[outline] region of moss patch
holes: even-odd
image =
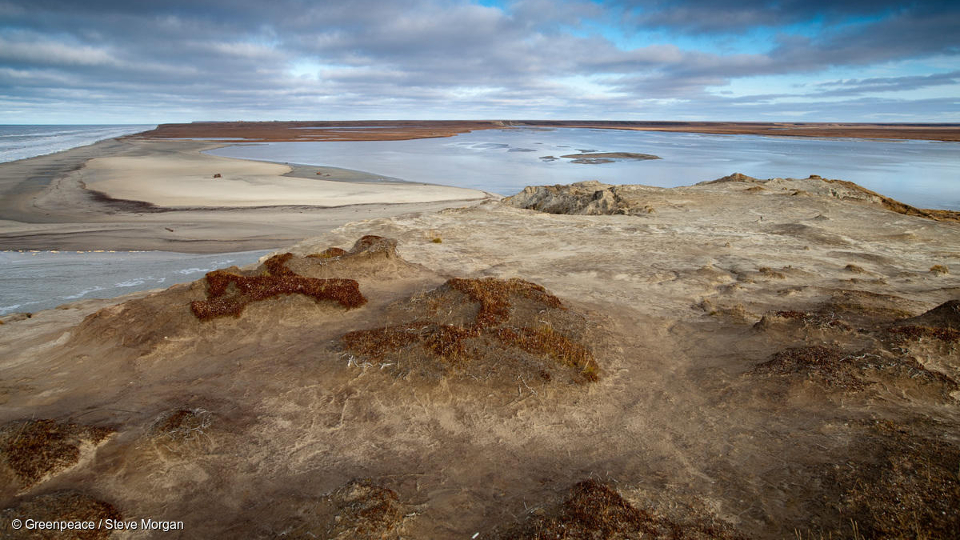
[[[48,475],[56,473],[74,465],[80,460],[81,446],[85,443],[96,445],[115,432],[111,429],[68,423],[60,423],[54,420],[43,419],[17,422],[4,426],[0,431],[0,452],[7,464],[19,479],[23,488],[31,487]]]
[[[206,294],[207,300],[190,302],[191,310],[198,319],[205,320],[226,316],[238,317],[249,303],[265,300],[279,295],[290,294],[298,294],[311,297],[318,301],[332,301],[346,308],[354,308],[366,304],[366,298],[360,293],[358,281],[350,279],[323,279],[300,276],[285,266],[293,256],[290,252],[272,257],[264,263],[261,275],[247,276],[222,270],[213,271],[206,275],[207,289]]]

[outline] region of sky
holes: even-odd
[[[583,0],[352,0],[324,1],[286,0],[0,0],[0,124],[162,123],[213,120],[528,119],[910,122],[960,122],[960,1],[898,2],[883,0],[625,0],[606,2]]]

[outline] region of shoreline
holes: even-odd
[[[337,121],[253,122],[196,122],[188,124],[163,124],[152,130],[128,136],[139,139],[199,138],[227,142],[366,141],[388,141],[424,138],[449,137],[475,130],[515,128],[576,128],[656,131],[713,134],[830,138],[929,140],[948,142],[960,142],[960,124],[900,124],[757,122],[585,121],[553,120],[483,120],[461,121]]]

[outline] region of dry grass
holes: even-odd
[[[957,538],[960,534],[960,454],[960,448],[943,438],[920,433],[918,427],[924,423],[898,424],[887,421],[876,421],[867,436],[857,443],[857,452],[861,455],[876,455],[876,462],[859,464],[855,469],[845,468],[847,475],[841,474],[837,481],[847,489],[843,509],[849,518],[857,522],[864,538],[907,539],[911,540]],[[942,427],[932,426],[926,433],[938,433]]]
[[[493,373],[494,366],[526,366],[519,370],[544,380],[551,380],[550,367],[542,362],[547,359],[550,365],[573,369],[577,380],[591,382],[599,379],[599,367],[587,347],[572,337],[546,323],[545,317],[564,313],[565,309],[558,298],[548,293],[542,286],[519,279],[461,279],[453,278],[442,287],[409,302],[413,306],[419,302],[428,307],[420,310],[419,318],[404,324],[350,332],[342,337],[342,344],[346,350],[372,361],[383,363],[390,360],[409,365],[419,363],[424,356],[440,361],[441,372],[446,373],[454,369],[490,364],[491,368],[486,374]],[[523,312],[518,315],[518,303],[524,306]],[[530,361],[525,363],[521,358],[525,353]]]
[[[353,480],[331,495],[331,500],[337,507],[336,523],[329,538],[344,539],[359,539],[379,540],[394,536],[402,522],[403,514],[397,493],[392,490],[376,485],[371,480]]]
[[[899,340],[903,341],[912,340],[919,340],[922,338],[931,338],[950,343],[955,343],[960,341],[960,331],[948,328],[942,328],[914,325],[908,325],[889,328],[888,332],[893,335]]]
[[[367,299],[360,293],[358,281],[350,279],[324,279],[299,276],[286,267],[286,262],[293,256],[290,252],[269,258],[264,264],[262,274],[257,276],[246,276],[221,270],[212,271],[206,275],[207,287],[207,300],[191,302],[190,307],[196,317],[205,320],[226,316],[238,317],[249,303],[265,300],[279,295],[290,294],[299,294],[311,297],[318,301],[332,301],[348,309],[364,305]]]
[[[847,271],[853,273],[862,274],[867,273],[865,269],[857,265],[853,264],[847,264],[843,269]]]
[[[335,258],[343,256],[347,254],[347,251],[337,247],[331,247],[319,253],[307,255],[308,258],[327,259]]]
[[[944,275],[949,274],[949,270],[946,266],[942,265],[934,265],[930,267],[929,271],[937,275]]]
[[[0,454],[19,479],[23,488],[31,487],[48,475],[56,473],[76,464],[79,460],[83,443],[97,444],[113,433],[113,429],[68,423],[60,423],[54,420],[43,419],[17,422],[5,426],[0,432]]]
[[[546,292],[545,287],[520,279],[501,280],[494,278],[472,279],[453,278],[447,281],[447,286],[465,294],[474,302],[481,304],[473,326],[481,328],[488,328],[502,323],[509,317],[511,304],[509,296],[514,295],[522,297],[542,305],[547,308],[562,309],[562,304],[558,298]]]
[[[914,359],[903,355],[894,355],[880,351],[860,351],[852,354],[835,347],[806,346],[786,349],[774,354],[771,359],[756,366],[752,372],[757,374],[796,375],[811,380],[830,388],[854,392],[865,390],[875,378],[895,384],[899,381],[909,381],[926,385],[935,390],[942,399],[948,399],[949,393],[960,388],[955,381],[940,373],[928,370]]]
[[[515,346],[531,354],[546,356],[550,357],[565,365],[578,369],[583,377],[592,383],[599,379],[599,368],[589,351],[582,345],[569,339],[548,326],[536,328],[500,328],[495,331],[495,335],[504,344]]]
[[[784,311],[776,311],[773,315],[780,318],[799,321],[804,325],[822,329],[834,329],[842,331],[851,330],[851,326],[837,317],[835,313],[830,312],[826,313],[816,313],[792,310],[786,310]],[[762,319],[758,324],[761,328],[765,323]]]
[[[454,365],[458,365],[473,355],[468,350],[465,341],[472,337],[478,337],[476,333],[458,326],[439,324],[426,321],[421,321],[402,325],[350,332],[342,337],[342,342],[347,349],[376,361],[382,361],[387,354],[397,352],[414,345],[421,345],[437,357]]]
[[[90,521],[98,523],[105,519],[122,520],[122,515],[113,505],[79,492],[71,491],[61,491],[46,494],[20,501],[17,505],[0,512],[0,518],[4,522],[0,533],[4,539],[57,540],[67,539],[76,540],[103,540],[111,537],[112,531],[104,528],[91,530],[77,530],[60,532],[52,530],[29,530],[25,527],[17,532],[8,526],[12,519],[17,518],[22,520],[28,517],[37,521]]]
[[[193,409],[177,409],[163,414],[150,428],[151,435],[163,442],[181,443],[196,442],[206,436],[206,432],[213,422],[213,416],[210,412],[200,408]]]
[[[638,509],[622,498],[615,489],[594,480],[586,480],[577,484],[571,489],[567,499],[554,511],[547,515],[533,518],[520,527],[507,531],[500,536],[501,540],[545,540],[549,539],[580,540],[607,540],[651,538],[656,539],[738,539],[742,537],[727,525],[695,518],[688,523],[677,523],[644,510]]]

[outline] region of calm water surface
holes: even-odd
[[[561,184],[593,179],[614,184],[641,184],[668,187],[689,185],[738,172],[759,178],[820,176],[851,181],[906,203],[929,208],[960,209],[960,143],[918,141],[747,136],[582,129],[509,129],[477,131],[449,138],[421,139],[408,141],[288,142],[229,146],[209,152],[219,156],[348,168],[411,181],[475,188],[510,196],[528,185]],[[654,153],[664,159],[647,161],[624,161],[595,165],[571,163],[569,159],[546,161],[541,157],[574,154],[581,151]]]
[[[254,251],[218,254],[192,254],[154,251],[138,252],[30,252],[0,251],[0,315],[16,312],[32,312],[55,307],[62,304],[92,298],[111,298],[133,292],[165,287],[202,278],[206,272],[234,265],[241,266],[253,263],[271,251]]]

